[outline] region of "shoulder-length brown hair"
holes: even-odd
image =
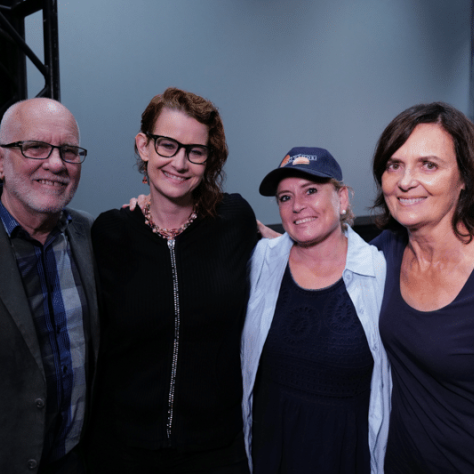
[[[373,175],[377,185],[377,196],[372,209],[380,213],[375,220],[381,229],[390,229],[394,231],[401,231],[405,228],[392,217],[386,204],[381,188],[382,176],[385,171],[387,162],[393,155],[406,141],[417,125],[427,123],[437,123],[453,138],[458,169],[465,188],[461,190],[452,221],[452,227],[455,234],[459,239],[468,243],[472,240],[474,233],[474,124],[460,111],[448,104],[441,102],[436,102],[428,104],[421,104],[408,108],[393,119],[383,132],[377,144],[373,160]],[[467,232],[463,233],[460,229],[461,222],[465,227]]]
[[[223,168],[228,156],[228,148],[226,142],[223,124],[218,110],[210,101],[190,92],[174,88],[167,88],[163,94],[157,95],[152,99],[142,114],[140,132],[145,133],[153,133],[156,121],[164,108],[182,112],[208,127],[209,138],[207,144],[210,148],[210,154],[205,164],[205,172],[202,180],[198,187],[192,192],[196,209],[201,215],[216,216],[216,207],[223,197],[222,186],[225,175]],[[146,167],[145,162],[141,160],[135,144],[135,152],[137,156],[137,165],[140,173],[146,174]]]

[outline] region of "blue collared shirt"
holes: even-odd
[[[68,453],[79,441],[84,419],[86,396],[86,347],[84,334],[83,321],[88,312],[87,302],[80,278],[65,231],[72,217],[64,210],[57,225],[49,235],[44,245],[32,238],[20,225],[0,202],[0,217],[10,240],[22,279],[24,288],[34,320],[46,378],[47,390],[45,434],[42,459],[43,463],[53,462]]]

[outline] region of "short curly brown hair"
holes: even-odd
[[[452,227],[455,234],[460,240],[468,243],[474,238],[474,124],[461,112],[452,106],[441,101],[427,104],[419,104],[409,108],[399,114],[384,130],[377,144],[373,160],[373,175],[377,185],[377,195],[372,209],[379,213],[376,217],[376,224],[383,229],[390,229],[396,232],[405,231],[405,228],[392,217],[385,201],[382,190],[382,176],[385,171],[387,162],[393,155],[407,140],[417,125],[428,123],[437,123],[453,138],[458,168],[465,188],[461,191],[452,220]],[[462,223],[468,233],[463,233],[458,227]]]
[[[152,98],[142,115],[140,132],[145,133],[153,133],[155,124],[163,109],[177,110],[182,112],[208,127],[208,145],[211,151],[207,161],[204,175],[200,184],[193,192],[193,196],[196,210],[202,215],[216,216],[216,207],[223,197],[222,185],[225,177],[223,168],[228,156],[228,151],[223,124],[219,112],[212,102],[197,95],[177,88],[167,88],[163,93]],[[135,144],[135,152],[137,156],[137,165],[140,173],[146,174],[146,164],[139,156],[137,147]]]

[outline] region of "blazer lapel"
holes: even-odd
[[[39,344],[37,336],[36,330],[26,294],[24,290],[23,283],[9,239],[3,226],[0,221],[0,253],[1,257],[0,272],[0,299],[8,312],[16,324],[26,343],[32,355],[36,361],[44,377],[44,372]]]
[[[85,224],[85,218],[69,210],[73,218],[73,220],[67,228],[67,232],[70,242],[76,265],[78,269],[86,296],[89,308],[90,320],[86,322],[86,326],[89,330],[89,335],[92,340],[94,352],[94,359],[97,360],[98,350],[98,339],[99,335],[98,330],[98,308],[96,288],[95,271],[90,235],[90,227]]]

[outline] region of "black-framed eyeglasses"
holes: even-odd
[[[8,144],[1,144],[0,147],[7,148],[20,148],[22,154],[25,158],[41,160],[48,159],[55,148],[59,149],[59,154],[62,160],[68,163],[79,164],[83,163],[87,155],[87,150],[78,146],[68,145],[55,146],[41,141],[20,141]]]
[[[196,144],[183,144],[172,138],[159,135],[154,135],[146,131],[146,136],[154,140],[155,148],[156,153],[162,157],[171,158],[175,156],[181,148],[184,148],[187,159],[192,163],[197,164],[204,164],[207,160],[211,152],[211,148],[207,146]]]

